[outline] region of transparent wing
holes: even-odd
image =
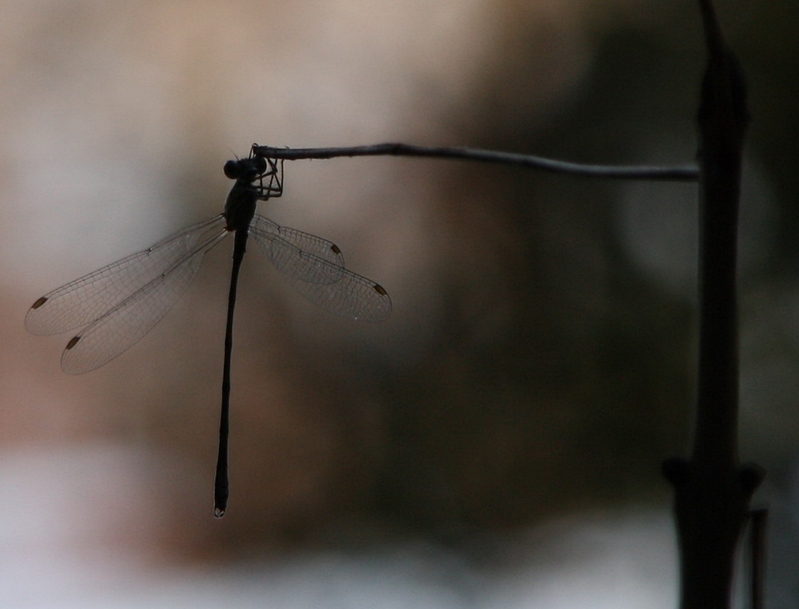
[[[256,213],[250,226],[249,234],[254,237],[263,252],[279,270],[289,277],[312,283],[330,283],[339,281],[343,277],[344,259],[340,249],[334,243],[316,236],[291,228],[283,227]],[[318,264],[319,259],[328,264]]]
[[[297,291],[310,301],[335,314],[359,321],[382,321],[388,317],[392,309],[391,300],[384,288],[371,280],[346,269],[340,249],[331,242],[297,230],[280,226],[257,214],[250,228],[250,233],[265,254],[287,278]]]
[[[178,265],[195,252],[198,243],[202,243],[211,235],[217,234],[225,224],[224,216],[220,215],[182,230],[174,234],[146,250],[127,257],[80,278],[53,291],[37,300],[26,315],[25,326],[29,332],[39,335],[56,334],[85,325],[99,318],[172,267]]]
[[[365,321],[376,322],[385,320],[390,314],[392,310],[392,305],[390,297],[384,288],[371,280],[346,269],[341,269],[341,277],[337,282],[329,283],[316,283],[306,282],[293,277],[287,276],[290,282],[298,292],[310,301],[337,315],[358,321]],[[322,266],[331,264],[319,258],[318,264]]]
[[[183,293],[200,267],[204,255],[228,234],[227,230],[218,228],[216,232],[184,255],[182,259],[144,285],[91,324],[82,332],[70,340],[62,355],[62,369],[69,374],[79,374],[91,371],[103,365],[135,344],[154,327],[172,307]]]

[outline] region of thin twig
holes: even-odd
[[[610,166],[575,163],[522,154],[461,147],[432,147],[395,143],[385,143],[375,145],[344,147],[293,149],[254,145],[253,150],[254,154],[267,158],[289,160],[312,159],[329,159],[339,157],[374,156],[403,156],[452,159],[493,163],[526,167],[579,176],[637,180],[684,181],[697,181],[699,173],[698,167],[692,165],[668,167],[646,166]]]

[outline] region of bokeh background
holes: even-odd
[[[596,163],[686,164],[695,158],[694,116],[703,57],[697,7],[689,0],[410,0],[178,1],[0,0],[0,325],[0,595],[4,607],[357,607],[674,607],[676,600],[676,560],[669,512],[670,490],[658,474],[662,458],[686,452],[693,398],[696,324],[696,185],[610,182],[448,161],[384,158],[289,162],[285,168],[285,195],[259,209],[276,221],[336,241],[352,269],[382,283],[392,296],[395,311],[386,323],[361,325],[332,317],[298,297],[253,247],[240,279],[233,372],[230,507],[220,522],[211,510],[231,242],[214,249],[181,302],[143,341],[101,369],[75,378],[60,372],[59,353],[71,335],[43,338],[26,334],[22,320],[32,301],[52,289],[220,211],[230,184],[220,171],[226,159],[246,155],[251,143],[296,147],[355,145],[387,141],[494,148]],[[742,453],[770,472],[755,502],[771,506],[769,603],[794,607],[799,596],[795,569],[799,499],[799,239],[799,122],[794,101],[799,63],[799,4],[719,0],[717,10],[750,78],[753,120],[747,153],[741,233]]]

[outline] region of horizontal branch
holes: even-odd
[[[610,166],[575,163],[528,155],[479,149],[458,147],[429,147],[397,143],[387,143],[374,145],[346,147],[292,149],[253,145],[253,152],[258,156],[275,159],[293,160],[308,159],[327,159],[339,157],[374,156],[405,156],[452,159],[493,163],[534,168],[552,172],[589,177],[638,180],[694,181],[698,179],[698,168],[692,165],[668,167],[646,166]]]

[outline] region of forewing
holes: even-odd
[[[280,271],[290,278],[312,283],[333,283],[339,281],[344,275],[344,259],[340,249],[332,242],[298,230],[281,226],[260,215],[256,214],[250,226],[250,234],[264,253]]]
[[[69,374],[79,374],[91,371],[103,365],[135,344],[159,322],[184,292],[199,268],[204,255],[228,233],[223,231],[194,249],[192,253],[176,266],[157,276],[91,324],[82,332],[70,340],[62,355],[62,369]]]
[[[127,257],[71,282],[49,293],[36,301],[26,315],[25,326],[31,333],[39,335],[55,334],[79,327],[98,319],[136,292],[191,255],[209,235],[217,234],[225,224],[224,216],[220,215],[182,230],[174,234],[146,250]]]

